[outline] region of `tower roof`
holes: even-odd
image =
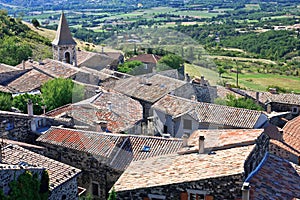
[[[62,12],[60,20],[56,34],[56,36],[52,43],[54,45],[76,45],[76,43],[72,37],[67,21],[63,12]]]

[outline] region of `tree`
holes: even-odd
[[[168,55],[162,57],[159,61],[159,63],[164,64],[170,67],[170,68],[177,69],[178,69],[183,65],[184,61],[180,56],[172,54],[168,54]]]
[[[109,194],[108,200],[116,200],[116,193],[114,187],[111,192]]]
[[[71,79],[56,78],[47,82],[42,86],[41,90],[43,99],[45,104],[49,110],[51,110],[69,103],[76,102],[82,100],[84,96],[84,87],[79,85],[75,85]]]
[[[260,111],[264,109],[259,105],[255,103],[252,99],[241,97],[242,98],[237,98],[233,95],[229,94],[230,95],[227,95],[225,99],[219,98],[215,99],[215,104],[224,105],[234,107],[243,108],[253,110],[258,110]]]
[[[219,75],[220,78],[224,72],[225,74],[226,70],[223,68],[225,67],[220,66],[217,68]]]
[[[12,98],[10,94],[4,93],[0,93],[0,110],[9,111],[11,111],[12,103]]]
[[[120,64],[118,67],[118,71],[124,73],[129,73],[131,72],[136,68],[142,65],[142,62],[140,61],[129,61],[127,62],[123,63],[125,64]]]
[[[40,25],[39,21],[35,18],[33,18],[32,21],[33,26],[36,28],[40,27]]]
[[[34,95],[26,93],[25,94],[19,95],[14,97],[12,101],[12,106],[20,110],[21,112],[26,113],[27,113],[27,105],[28,99],[32,100],[33,106],[33,113],[37,115],[44,113],[42,109],[43,103],[41,95]]]

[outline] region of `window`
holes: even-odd
[[[192,121],[190,120],[183,119],[185,120],[182,122],[184,122],[183,127],[184,129],[188,129],[191,130],[192,128]]]
[[[94,183],[93,181],[92,186],[92,192],[93,196],[99,196],[99,184],[98,183]]]
[[[187,192],[182,192],[180,195],[180,199],[183,200],[212,200],[214,199],[213,196],[207,195],[207,192],[206,191],[196,190],[187,190]]]
[[[13,121],[11,121],[7,123],[5,127],[5,130],[8,131],[13,129],[14,128],[14,124]]]
[[[292,107],[292,114],[298,114],[299,110],[298,107]]]

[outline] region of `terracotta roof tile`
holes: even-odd
[[[230,148],[247,144],[255,144],[256,139],[261,135],[263,134],[264,130],[262,129],[225,129],[221,130],[200,130],[194,131],[188,140],[188,145],[191,146],[195,146],[198,151],[199,136],[204,136],[205,138],[205,148],[220,149],[226,148]]]
[[[300,115],[292,120],[287,122],[283,129],[283,141],[300,152]]]
[[[51,77],[34,69],[31,69],[31,70],[14,80],[9,83],[8,83],[6,87],[10,90],[15,92],[16,93],[29,92],[40,88],[42,85],[44,83],[53,78],[51,78]]]
[[[141,54],[139,55],[138,55],[129,59],[128,61],[136,61],[134,60],[140,61],[144,63],[151,63],[155,64],[159,62],[158,61],[162,58],[161,57],[153,54]]]
[[[219,124],[241,128],[254,128],[259,118],[262,114],[262,112],[251,110],[220,105],[200,102],[193,101],[188,99],[186,99],[171,95],[167,95],[161,99],[153,105],[153,109],[157,109],[170,115],[175,118],[180,116],[184,114],[188,114],[200,122],[205,123]]]
[[[244,163],[250,153],[253,149],[255,145],[247,146],[216,151],[214,155],[202,154],[196,154],[198,153],[182,155],[174,154],[156,157],[145,160],[133,162],[131,164],[121,176],[114,186],[115,190],[118,191],[134,190],[134,189],[155,187],[165,185],[175,184],[194,181],[204,180],[210,178],[233,175],[242,174],[244,171]]]
[[[132,97],[149,102],[153,103],[155,102],[167,94],[184,85],[189,83],[175,79],[164,76],[158,74],[148,78],[148,77],[143,76],[137,77],[132,77],[122,80],[117,81],[114,89],[117,91]]]
[[[120,170],[124,170],[132,161],[139,160],[143,160],[152,157],[169,154],[176,152],[181,148],[182,142],[180,139],[167,139],[158,137],[130,135],[124,134],[107,133],[99,132],[93,132],[70,129],[52,127],[43,135],[36,140],[39,142],[68,148],[89,153],[96,156],[101,156],[104,161],[113,168]],[[145,146],[149,147],[150,151],[142,151]]]
[[[250,199],[253,200],[276,199],[280,200],[287,199],[300,198],[300,167],[285,160],[284,159],[271,154],[269,154],[266,158],[262,165],[253,177],[247,178],[250,180],[246,180],[250,183]]]
[[[3,163],[15,165],[17,165],[21,162],[25,162],[29,165],[31,166],[40,167],[44,168],[48,170],[49,176],[50,182],[49,180],[50,190],[51,190],[67,181],[76,176],[81,172],[81,170],[57,161],[51,159],[36,153],[30,151],[16,145],[7,145],[3,150],[4,160],[3,158]]]

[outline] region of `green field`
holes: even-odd
[[[296,93],[300,93],[300,79],[299,77],[279,75],[269,74],[247,73],[239,74],[239,86],[246,89],[260,91],[266,91],[266,88],[271,85],[277,86],[291,90]],[[204,75],[205,79],[209,80],[210,84],[214,85],[221,80],[230,83],[234,86],[236,85],[236,73],[226,73],[222,75],[222,78],[220,78],[217,72],[213,70],[189,64],[185,64],[185,73],[187,73],[191,76],[199,76]]]

